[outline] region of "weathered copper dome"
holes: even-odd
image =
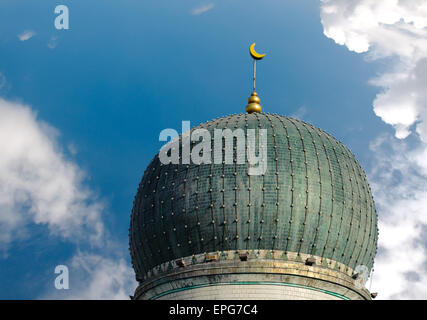
[[[288,260],[297,259],[301,254],[317,257],[316,263],[327,268],[331,260],[353,269],[360,264],[371,270],[377,246],[377,217],[371,192],[363,170],[351,152],[329,134],[302,121],[282,116],[259,113],[226,116],[203,124],[193,129],[205,128],[213,134],[213,130],[222,128],[267,129],[267,146],[268,162],[265,174],[257,176],[248,176],[248,164],[162,164],[157,154],[145,171],[135,199],[131,217],[130,248],[133,265],[139,281],[146,279],[149,271],[166,262],[203,253],[228,251],[237,250],[282,252],[279,259]],[[248,257],[255,260],[257,255]]]

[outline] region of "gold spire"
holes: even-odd
[[[246,107],[246,111],[247,113],[251,113],[256,112],[261,113],[262,109],[261,105],[259,104],[260,102],[260,100],[256,92],[254,90],[248,100],[248,104]]]
[[[251,113],[256,112],[261,113],[262,109],[261,105],[258,103],[260,103],[260,99],[257,94],[255,90],[256,88],[256,61],[258,60],[262,60],[265,56],[265,54],[260,54],[255,51],[255,43],[253,43],[250,47],[250,54],[254,61],[253,74],[253,91],[251,95],[248,100],[248,104],[246,107],[246,111],[247,113]]]

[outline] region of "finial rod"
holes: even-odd
[[[256,90],[256,59],[254,59],[253,74],[253,92],[257,91]]]
[[[246,112],[249,113],[257,112],[259,113],[263,110],[260,104],[260,100],[256,92],[256,61],[264,58],[266,54],[260,54],[255,51],[255,43],[253,43],[250,47],[250,54],[254,61],[253,68],[253,91],[249,99],[248,100],[248,104],[246,108]]]

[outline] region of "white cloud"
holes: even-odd
[[[382,89],[373,103],[374,111],[384,122],[391,125],[395,130],[395,137],[384,135],[372,143],[371,147],[374,164],[370,176],[379,213],[379,253],[376,259],[372,290],[378,290],[381,298],[412,298],[427,299],[427,291],[424,285],[427,281],[427,268],[423,266],[427,261],[427,238],[424,234],[427,230],[427,149],[427,51],[427,1],[419,0],[322,0],[321,17],[325,35],[341,45],[347,46],[349,50],[359,53],[366,53],[367,60],[373,60],[387,58],[388,70],[370,83]]]
[[[83,183],[84,175],[77,165],[66,159],[56,142],[57,130],[38,120],[34,112],[27,106],[17,103],[7,101],[0,98],[0,245],[0,249],[6,250],[9,243],[16,238],[25,234],[25,227],[32,223],[46,225],[52,234],[74,242],[89,241],[96,244],[102,239],[104,228],[100,214],[103,205],[98,201],[94,201],[94,195]]]
[[[36,34],[35,31],[31,30],[26,30],[28,31],[25,31],[17,36],[20,41],[26,41],[30,39]]]
[[[422,123],[427,121],[427,115],[425,111],[427,103],[427,95],[424,88],[427,84],[427,3],[423,0],[359,0],[355,1],[329,0],[323,0],[321,15],[325,35],[341,45],[346,45],[349,50],[359,53],[367,52],[370,59],[393,57],[389,71],[371,82],[381,88],[383,92],[378,95],[374,103],[374,111],[385,122],[395,127],[397,138],[406,138],[411,132],[411,126],[415,124],[418,130],[426,131]],[[421,137],[427,141],[427,132]]]
[[[129,296],[133,293],[137,285],[133,269],[122,258],[108,258],[98,254],[77,252],[71,260],[69,264],[70,277],[69,290],[59,290],[53,289],[40,298],[45,299],[76,299],[83,300],[87,299],[96,300],[106,299],[113,300],[129,300]]]
[[[203,6],[195,8],[191,10],[191,14],[195,15],[199,15],[208,11],[214,8],[214,4],[212,3],[210,3]]]
[[[20,103],[7,101],[0,98],[0,248],[7,260],[7,247],[14,241],[18,241],[22,237],[31,237],[31,224],[42,224],[47,226],[51,234],[80,247],[90,248],[91,252],[82,253],[79,249],[67,264],[70,270],[70,290],[57,290],[53,288],[53,278],[51,289],[40,297],[45,298],[76,299],[129,299],[136,286],[134,273],[123,257],[127,255],[127,251],[106,232],[101,218],[102,204],[84,184],[84,175],[76,164],[67,159],[57,143],[58,131],[40,120],[31,108]],[[77,147],[71,147],[75,151]]]
[[[379,242],[380,251],[375,263],[374,290],[379,290],[381,298],[412,299],[425,299],[427,295],[427,289],[425,285],[427,281],[427,238],[424,234],[427,230],[427,173],[426,148],[423,144],[413,147],[403,140],[399,140],[391,136],[383,135],[371,144],[371,150],[375,158],[375,165],[370,175],[370,179],[380,215],[379,226],[380,231]],[[407,275],[418,275],[414,280]]]

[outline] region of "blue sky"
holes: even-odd
[[[387,85],[372,85],[369,81],[387,73],[401,57],[399,53],[385,54],[379,50],[381,44],[373,37],[367,41],[377,42],[369,52],[341,39],[331,32],[325,37],[324,32],[329,20],[321,21],[321,17],[328,18],[319,1],[242,1],[144,1],[130,0],[56,1],[2,0],[0,4],[0,99],[14,105],[7,108],[11,113],[25,105],[31,114],[37,114],[36,124],[50,126],[47,135],[60,159],[77,168],[74,172],[84,172],[84,178],[76,178],[76,186],[85,190],[80,209],[96,205],[93,221],[101,221],[104,227],[102,244],[94,244],[85,233],[66,235],[54,230],[58,222],[47,219],[38,219],[21,204],[13,203],[11,214],[18,208],[23,221],[18,224],[20,232],[13,231],[13,236],[0,247],[0,298],[73,298],[126,297],[134,287],[127,248],[129,219],[133,198],[145,168],[161,144],[158,140],[159,132],[166,128],[180,129],[181,121],[188,120],[194,125],[228,114],[243,112],[251,89],[251,60],[248,54],[249,44],[256,42],[258,51],[267,53],[267,57],[258,64],[257,86],[264,112],[298,116],[330,133],[345,144],[357,157],[367,172],[378,174],[378,157],[373,155],[372,146],[378,137],[387,137],[389,144],[401,142],[393,138],[395,122],[375,113],[372,106],[378,94],[387,89]],[[104,261],[114,271],[116,262],[124,274],[104,289],[109,295],[103,296],[92,287],[84,286],[94,279],[93,271]],[[53,289],[54,269],[57,264],[70,264],[70,290],[59,292]],[[67,4],[71,21],[69,30],[56,30],[54,26],[54,9],[57,4]],[[408,149],[420,144],[418,136],[415,143],[408,142]],[[26,33],[29,38],[23,41],[18,37]],[[385,182],[378,178],[378,190]],[[14,134],[3,130],[0,135]],[[89,234],[95,233],[88,225]]]

